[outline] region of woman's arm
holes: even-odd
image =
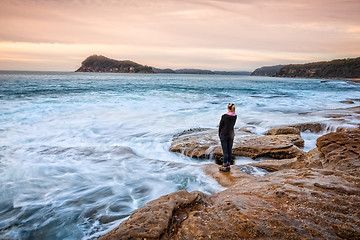
[[[219,136],[220,137],[222,129],[224,125],[224,121],[222,116],[221,119],[222,120],[220,120],[218,132]]]

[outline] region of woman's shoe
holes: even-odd
[[[219,171],[226,172],[230,171],[230,166],[221,166],[220,168],[219,166]]]

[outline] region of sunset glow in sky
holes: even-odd
[[[246,70],[251,71],[260,66],[293,63],[300,63],[341,58],[360,57],[360,0],[188,0],[136,0],[130,1],[98,0],[0,0],[0,70],[50,70],[75,71],[88,55],[99,54],[112,58],[122,60],[129,59],[139,63],[161,68],[198,68],[214,70]]]

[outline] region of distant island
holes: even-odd
[[[204,74],[227,75],[250,75],[252,72],[244,71],[216,71],[197,69],[182,69],[174,70],[169,68],[163,69],[152,67],[146,65],[142,65],[132,61],[128,60],[124,60],[122,61],[108,58],[104,56],[98,55],[91,55],[84,60],[80,68],[75,71],[78,72],[93,72],[116,73],[147,73],[180,74]]]
[[[340,59],[330,61],[314,62],[313,63],[299,64],[280,65],[274,66],[264,67],[256,69],[251,75],[254,76],[262,76],[285,77],[290,77],[295,78],[299,77],[306,78],[360,78],[360,57],[356,58]]]
[[[129,60],[120,61],[118,60],[108,58],[104,56],[98,55],[94,55],[87,57],[82,63],[82,64],[80,68],[75,71],[78,72],[100,72],[121,73],[154,73],[152,67],[142,65]]]

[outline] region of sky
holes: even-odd
[[[75,71],[86,57],[96,54],[119,60],[131,60],[141,64],[161,68],[197,68],[213,70],[235,70],[252,71],[258,67],[281,64],[302,63],[360,56],[360,0],[354,0],[138,0],[0,0],[0,70]]]

